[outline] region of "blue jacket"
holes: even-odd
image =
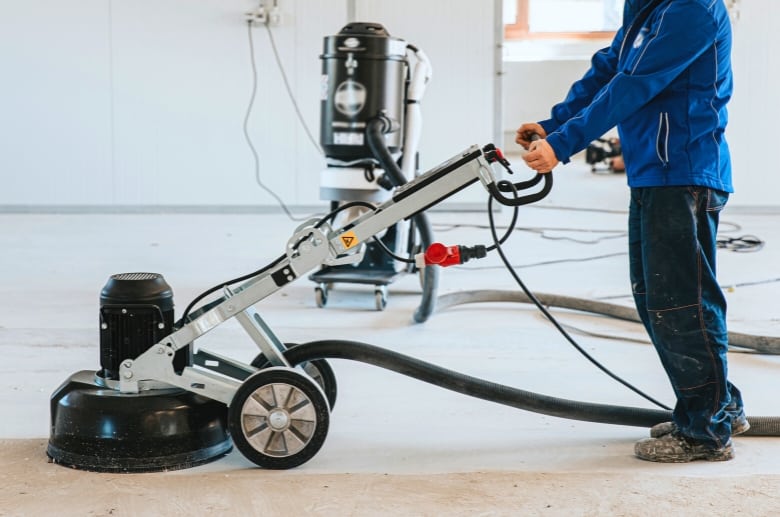
[[[618,31],[611,45],[593,56],[591,67],[582,79],[573,84],[565,100],[553,107],[551,119],[540,122],[548,135],[547,140],[560,161],[567,163],[570,157],[617,125],[627,169],[628,184],[632,187],[699,185],[733,193],[729,151],[724,135],[728,117],[726,107],[733,88],[730,58],[731,44],[731,26],[728,12],[722,0],[651,0],[633,20]]]

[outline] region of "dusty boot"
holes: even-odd
[[[669,463],[683,463],[697,460],[716,461],[724,461],[734,459],[734,450],[730,440],[722,448],[714,448],[682,435],[676,431],[657,437],[646,438],[635,443],[635,454],[638,458],[649,461]]]

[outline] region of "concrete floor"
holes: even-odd
[[[87,473],[48,463],[44,451],[48,435],[50,394],[74,371],[98,368],[98,296],[110,274],[144,270],[162,273],[175,292],[178,314],[201,290],[259,268],[280,254],[297,224],[282,215],[148,214],[0,214],[0,347],[4,360],[0,369],[0,485],[0,515],[125,515],[231,514],[268,515],[657,515],[663,511],[678,515],[776,515],[780,508],[780,438],[737,438],[734,462],[658,465],[634,459],[633,442],[647,435],[647,429],[564,420],[472,399],[371,366],[340,360],[332,360],[340,394],[324,447],[311,461],[290,472],[259,471],[236,450],[218,461],[197,468],[167,473],[124,475]],[[286,343],[345,338],[375,344],[478,377],[548,395],[591,402],[646,407],[651,404],[604,375],[574,350],[532,305],[504,303],[462,305],[437,312],[423,325],[411,322],[421,294],[417,277],[409,274],[391,285],[387,309],[376,312],[371,288],[336,284],[325,309],[316,308],[312,282],[302,279],[255,305],[274,331]],[[630,305],[625,236],[627,192],[623,175],[594,174],[576,163],[557,171],[555,192],[537,205],[522,208],[518,230],[504,248],[530,290]],[[723,237],[754,234],[767,242],[757,253],[720,252],[719,274],[728,296],[731,331],[780,337],[777,299],[780,228],[777,215],[736,208],[723,212]],[[583,347],[615,373],[670,406],[673,396],[655,354],[638,324],[573,311],[552,310]],[[736,351],[730,355],[732,380],[743,390],[749,415],[780,415],[775,395],[779,358]],[[439,294],[478,289],[519,289],[494,253],[485,259],[442,271]],[[466,225],[487,225],[485,212],[430,212],[438,240],[448,244],[490,244],[489,230]],[[248,363],[258,351],[236,322],[230,321],[201,339],[199,346]],[[508,213],[497,218],[506,225]]]

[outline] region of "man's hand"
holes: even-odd
[[[528,153],[522,157],[528,166],[537,172],[542,173],[549,173],[559,162],[554,151],[546,140],[536,140],[530,144]]]
[[[520,145],[525,149],[528,150],[531,143],[531,139],[533,135],[537,135],[541,138],[546,138],[546,132],[540,124],[536,123],[525,123],[517,130],[515,142]]]

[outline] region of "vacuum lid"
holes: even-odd
[[[391,37],[384,26],[378,23],[364,22],[355,22],[347,25],[342,28],[339,34],[342,35],[369,35],[385,37]]]

